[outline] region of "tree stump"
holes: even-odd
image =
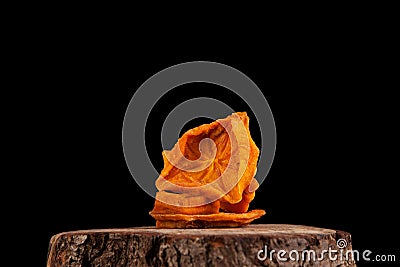
[[[146,227],[119,229],[85,230],[61,233],[52,237],[50,241],[47,266],[51,267],[68,266],[74,267],[81,266],[311,266],[356,266],[354,260],[345,256],[347,251],[352,250],[350,234],[346,232],[305,226],[266,224],[260,225],[255,224],[239,228],[189,229],[157,229],[153,227]],[[338,251],[329,258],[329,249]],[[315,251],[315,259],[311,251]]]

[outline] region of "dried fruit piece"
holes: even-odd
[[[157,228],[203,228],[226,227],[237,227],[247,225],[255,219],[259,218],[265,214],[265,210],[260,210],[256,209],[258,210],[253,210],[246,213],[222,213],[203,215],[195,215],[173,214],[163,214],[151,213],[152,216],[157,220],[156,225]]]
[[[178,228],[198,225],[198,227],[237,226],[247,224],[252,220],[263,215],[259,212],[246,214],[250,203],[254,198],[258,184],[254,178],[258,158],[259,150],[250,136],[249,125],[249,118],[245,112],[239,112],[222,119],[189,130],[180,138],[172,150],[163,152],[164,167],[156,183],[158,190],[154,208],[150,214],[157,220],[157,227]],[[220,213],[220,209],[229,213]],[[175,215],[169,218],[166,214]]]

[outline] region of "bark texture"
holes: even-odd
[[[52,267],[69,266],[73,267],[88,266],[203,266],[356,266],[354,261],[345,257],[346,251],[351,249],[351,236],[347,232],[305,226],[291,225],[256,224],[240,228],[198,229],[157,229],[153,227],[146,227],[119,229],[85,230],[61,233],[52,237],[50,241],[47,266]],[[320,257],[322,251],[330,248],[338,251],[336,260],[329,259],[327,252],[322,260],[314,261],[306,255],[302,261],[302,254],[304,250],[316,252],[316,258]],[[299,261],[289,260],[289,253],[292,249],[299,252]],[[285,250],[288,261],[280,261],[277,256],[278,250]],[[269,258],[263,259],[264,253],[258,252],[267,248],[268,254],[273,250],[277,251]],[[339,248],[337,244],[338,239],[343,239]],[[341,250],[344,257],[339,257]],[[292,257],[296,257],[296,253],[292,253]],[[348,243],[342,250],[344,243]]]

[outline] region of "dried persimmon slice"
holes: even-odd
[[[172,214],[159,214],[151,212],[149,214],[157,220],[156,227],[159,228],[204,228],[227,227],[238,227],[247,225],[254,220],[259,218],[265,214],[265,211],[257,209],[244,213],[227,213],[221,212],[216,214],[200,215]]]
[[[241,219],[246,213],[250,203],[255,197],[255,189],[259,186],[254,178],[259,154],[259,150],[251,137],[249,129],[249,118],[245,112],[237,112],[227,117],[192,129],[184,133],[172,150],[163,152],[164,166],[156,182],[156,186],[159,191],[156,196],[155,204],[151,214],[157,221],[157,227],[175,225],[170,222],[158,223],[162,215],[174,215],[179,216],[194,215],[222,215],[217,218],[225,218],[226,214],[230,214],[224,221],[218,220],[218,224],[229,226],[229,220],[234,226],[239,224],[233,220],[236,213]],[[178,221],[179,217],[169,217],[173,222],[174,218]],[[186,224],[182,223],[175,223],[176,227]],[[225,211],[228,213],[220,213],[220,209]]]

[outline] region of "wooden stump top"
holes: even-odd
[[[51,238],[50,242],[47,267],[64,266],[199,266],[286,266],[302,266],[306,264],[314,264],[314,266],[355,266],[354,261],[350,260],[333,261],[329,259],[317,262],[312,262],[305,260],[299,263],[293,262],[279,262],[275,253],[275,258],[259,259],[258,252],[266,247],[270,250],[296,250],[300,252],[304,250],[315,250],[317,254],[325,249],[337,249],[337,240],[342,239],[347,243],[345,250],[351,249],[351,237],[349,233],[341,231],[306,226],[277,224],[255,224],[237,228],[191,229],[157,229],[153,227],[145,227],[114,229],[85,230],[66,232],[55,235]]]

